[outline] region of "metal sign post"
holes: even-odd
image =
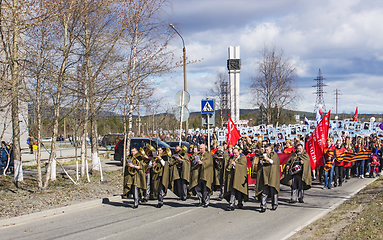
[[[207,118],[208,133],[208,151],[210,154],[210,130],[209,119],[209,115]]]
[[[209,119],[211,116],[209,115],[213,115],[213,117],[215,112],[214,107],[214,100],[211,100],[207,99],[205,100],[201,100],[201,110],[202,118],[206,117],[207,126],[208,136],[208,144],[207,148],[210,153],[210,123]],[[215,121],[215,119],[212,120]]]
[[[181,147],[182,137],[182,127],[183,117],[183,113],[184,97],[184,92],[186,91],[182,91],[181,104],[181,109],[180,124],[179,142],[179,146]]]
[[[188,104],[190,100],[190,96],[188,92],[184,91],[179,91],[175,96],[176,104],[180,106],[175,109],[175,118],[179,121],[180,121],[179,143],[180,148],[181,147],[182,137],[182,123],[188,119],[190,114],[188,109],[184,106]]]

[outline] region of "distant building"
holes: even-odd
[[[0,140],[12,143],[13,139],[12,121],[11,116],[11,107],[10,105],[8,106],[0,109]],[[28,124],[28,104],[20,101],[19,104],[19,114],[20,136],[20,146],[23,150],[23,148],[28,148],[27,139],[29,135]]]

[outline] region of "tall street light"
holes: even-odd
[[[170,23],[169,25],[180,37],[182,41],[183,45],[183,66],[184,84],[184,91],[187,91],[187,86],[186,69],[186,49],[184,40],[180,33],[178,32],[174,26]],[[185,138],[187,137],[188,133],[188,118],[185,123]],[[186,107],[187,109],[187,104]]]

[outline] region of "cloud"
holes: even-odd
[[[319,68],[326,79],[325,98],[326,108],[335,110],[334,90],[339,89],[341,93],[339,108],[339,112],[353,112],[356,106],[360,106],[360,112],[373,113],[379,112],[379,104],[383,99],[379,92],[383,87],[383,70],[382,66],[383,56],[383,32],[380,28],[380,24],[383,20],[383,2],[377,0],[299,1],[264,1],[200,0],[174,1],[171,20],[185,39],[187,55],[190,60],[204,60],[187,66],[188,90],[191,95],[190,110],[199,111],[200,101],[214,84],[218,72],[226,71],[227,50],[229,46],[240,46],[242,66],[241,73],[241,108],[246,108],[251,105],[252,94],[249,90],[251,79],[256,73],[256,65],[260,57],[260,52],[265,45],[280,47],[297,67],[297,79],[299,90],[305,98],[298,105],[298,110],[313,111],[316,97],[313,87]],[[183,88],[182,68],[171,74],[169,79],[163,80],[161,94],[165,95],[171,105],[171,96]],[[176,56],[181,57],[180,39],[175,38],[172,43]]]

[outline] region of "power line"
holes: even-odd
[[[325,111],[326,113],[326,109],[324,100],[324,96],[323,96],[325,92],[323,91],[323,87],[327,86],[329,85],[325,85],[323,81],[326,79],[322,77],[321,70],[319,69],[318,75],[316,79],[313,80],[317,81],[317,84],[315,86],[311,86],[317,89],[315,93],[314,91],[314,94],[317,94],[316,103],[315,102],[314,113],[315,113],[320,109],[322,109],[324,113]]]

